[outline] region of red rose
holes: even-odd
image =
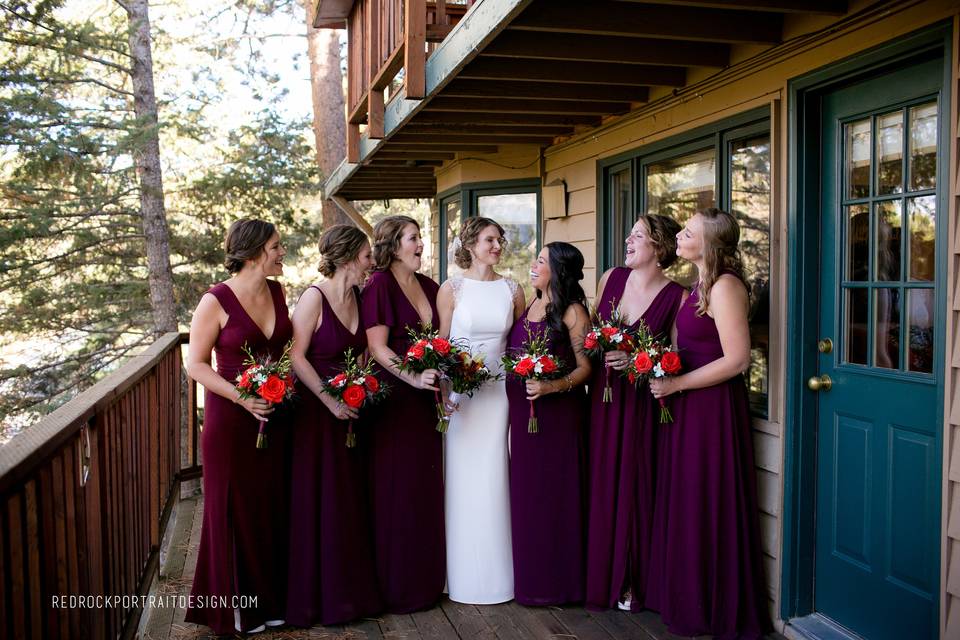
[[[250,377],[249,375],[249,371],[244,371],[242,374],[237,386],[242,389],[249,390],[251,383]]]
[[[636,381],[636,377],[634,373],[633,372],[629,372],[627,376],[628,381],[633,385]]]
[[[345,390],[343,394],[343,400],[349,407],[357,409],[362,406],[366,397],[366,393],[363,387],[359,385],[350,385]]]
[[[676,352],[668,351],[661,356],[661,362],[660,360],[661,368],[667,373],[673,375],[677,374],[681,369],[681,364],[679,356]]]
[[[422,359],[424,355],[424,348],[419,342],[410,348],[407,353],[408,357],[411,357],[417,359]]]
[[[270,375],[264,383],[257,389],[257,394],[269,402],[274,403],[279,403],[284,399],[287,387],[286,383],[278,376],[274,375]]]
[[[340,373],[330,380],[330,383],[332,386],[339,387],[343,386],[347,381],[347,377],[345,373]]]
[[[431,340],[431,344],[434,350],[441,355],[445,356],[450,353],[451,345],[446,339],[440,338],[435,339]]]
[[[629,352],[633,350],[634,346],[633,341],[629,335],[624,334],[622,342],[618,345],[617,349],[621,351]]]
[[[556,371],[557,367],[554,361],[550,358],[546,356],[541,356],[538,362],[541,365],[543,374],[548,374],[552,373]]]
[[[633,364],[639,374],[645,374],[652,370],[653,366],[653,362],[647,352],[641,351],[635,356]]]
[[[616,335],[619,331],[619,329],[615,327],[601,327],[601,333],[605,338],[609,339]]]
[[[375,393],[379,390],[380,386],[379,382],[376,377],[368,374],[365,378],[365,386],[371,393]]]
[[[514,367],[514,372],[522,377],[528,377],[532,372],[535,364],[531,358],[522,358]]]
[[[597,337],[594,332],[590,332],[585,336],[584,343],[584,348],[589,349],[593,349],[597,348],[598,344]]]

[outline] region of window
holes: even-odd
[[[751,366],[746,375],[752,409],[755,415],[766,417],[768,413],[769,306],[771,185],[771,154],[769,124],[765,111],[752,113],[614,158],[601,166],[605,188],[601,244],[604,269],[623,264],[625,238],[638,215],[657,214],[670,216],[682,224],[699,209],[718,206],[734,213],[741,225],[740,248],[751,293],[750,319],[752,344]],[[695,266],[681,262],[670,269],[667,275],[690,287],[696,278]]]
[[[541,243],[540,222],[540,180],[525,180],[499,183],[478,183],[461,185],[460,189],[441,198],[441,242],[446,248],[442,255],[440,277],[442,281],[462,271],[454,264],[452,244],[460,231],[463,218],[474,216],[486,217],[496,221],[503,227],[509,244],[497,270],[500,274],[514,279],[522,286],[529,300],[533,293],[528,276],[529,267],[539,251]]]

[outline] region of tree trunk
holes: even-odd
[[[165,211],[159,147],[157,106],[154,88],[148,7],[148,0],[124,0],[117,3],[127,11],[129,23],[129,44],[132,70],[131,75],[134,98],[134,109],[142,135],[142,143],[134,150],[134,161],[140,184],[141,217],[146,246],[149,288],[155,335],[178,330],[171,265],[169,236]]]
[[[306,11],[308,55],[310,63],[313,111],[313,126],[315,137],[316,159],[326,180],[346,157],[346,136],[343,79],[340,64],[340,49],[338,31],[331,29],[314,29],[313,22],[316,4],[314,0],[303,0]],[[323,229],[338,223],[352,224],[349,218],[329,199],[322,201],[322,217]]]

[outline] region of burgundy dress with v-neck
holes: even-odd
[[[367,500],[367,463],[369,430],[363,415],[354,425],[358,446],[346,448],[347,421],[337,420],[311,390],[302,384],[297,386],[300,399],[293,427],[289,576],[286,622],[297,626],[332,625],[377,613],[381,608],[373,559],[370,521]],[[306,353],[307,360],[321,378],[330,378],[342,369],[347,348],[359,358],[368,344],[360,322],[354,333],[344,326],[320,289],[314,286],[320,293],[322,301],[321,325],[314,331]]]
[[[608,372],[613,401],[603,402],[605,367],[600,364],[594,367],[590,384],[591,415],[589,437],[586,599],[588,609],[614,608],[626,588],[632,591],[631,610],[643,609],[654,504],[656,446],[659,406],[645,383],[638,387],[631,384],[617,370]],[[652,335],[665,337],[669,342],[670,332],[685,289],[675,282],[669,282],[658,292],[642,315],[630,327],[636,329],[642,319]],[[611,272],[597,308],[602,320],[610,320],[613,308],[620,306],[631,269],[619,266]]]
[[[220,635],[236,631],[232,596],[256,597],[256,606],[239,609],[241,628],[247,630],[284,616],[287,560],[287,488],[285,466],[288,450],[288,424],[283,415],[275,415],[267,422],[268,448],[256,449],[259,421],[240,405],[207,390],[205,394],[204,423],[201,438],[202,451],[204,508],[200,546],[192,592],[196,604],[187,610],[186,621],[206,625]],[[217,284],[207,292],[216,297],[228,318],[214,345],[217,373],[232,383],[243,368],[244,346],[256,354],[267,354],[278,358],[292,335],[292,327],[279,282],[268,280],[276,319],[272,335],[267,337],[245,310],[231,288],[224,283]]]
[[[382,376],[391,386],[391,394],[372,413],[369,428],[370,450],[370,490],[374,537],[374,552],[380,589],[387,612],[406,613],[432,606],[441,595],[445,581],[445,538],[442,448],[442,435],[435,430],[437,418],[433,391],[415,389],[389,372]],[[372,274],[362,293],[361,312],[363,327],[385,326],[389,329],[388,346],[401,358],[409,347],[407,327],[418,328],[421,322],[420,314],[406,296],[390,270]],[[440,327],[435,298],[440,286],[426,275],[415,274],[431,307],[433,328]]]

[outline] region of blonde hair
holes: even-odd
[[[709,298],[712,287],[723,273],[732,272],[746,285],[742,260],[738,246],[740,237],[740,225],[732,214],[717,208],[709,208],[698,212],[703,221],[703,255],[704,271],[700,273],[698,288],[697,315],[702,316],[707,313],[709,306]]]
[[[321,255],[319,270],[324,277],[329,278],[334,275],[338,267],[351,262],[356,259],[362,249],[367,243],[367,238],[363,231],[354,226],[345,224],[337,224],[324,231],[319,242],[319,251]]]
[[[505,248],[507,241],[505,237],[505,232],[502,226],[494,220],[483,217],[474,217],[466,219],[458,236],[461,245],[455,250],[454,260],[457,266],[463,269],[469,268],[472,263],[472,255],[469,248],[476,246],[479,240],[480,233],[486,228],[493,225],[499,231],[501,238],[500,244],[502,248]]]
[[[374,226],[373,247],[373,254],[376,271],[386,271],[392,263],[399,248],[404,228],[410,224],[416,226],[419,232],[420,227],[416,220],[408,216],[402,215],[395,215],[383,219]]]

